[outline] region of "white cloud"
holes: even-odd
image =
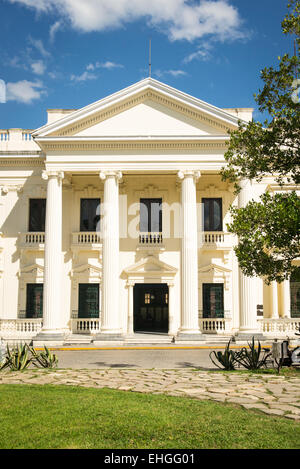
[[[44,57],[48,57],[51,55],[45,48],[43,44],[42,40],[38,39],[35,39],[30,36],[29,36],[28,40],[31,45],[35,47],[40,54]]]
[[[49,32],[50,42],[53,42],[56,34],[59,29],[61,29],[62,25],[62,23],[61,21],[57,21],[50,27]]]
[[[96,79],[97,77],[95,74],[91,73],[90,72],[86,70],[80,75],[76,75],[72,74],[70,78],[72,80],[70,81],[80,82],[84,82],[84,81]]]
[[[43,61],[42,60],[38,60],[38,61],[31,63],[31,67],[33,72],[34,73],[38,75],[43,75],[46,69],[46,67]]]
[[[165,75],[170,75],[176,78],[177,77],[184,76],[188,74],[183,70],[177,69],[179,70],[167,70],[163,71],[159,70],[154,71],[153,75],[157,76],[159,78],[163,77]]]
[[[102,31],[109,29],[122,27],[128,23],[144,19],[149,26],[156,28],[168,36],[171,41],[184,40],[193,41],[208,35],[213,35],[220,41],[232,40],[245,37],[245,32],[241,29],[242,21],[236,7],[230,4],[230,0],[201,0],[197,1],[185,0],[130,0],[115,0],[111,1],[105,0],[68,0],[8,0],[12,3],[18,3],[36,10],[41,13],[48,13],[55,14],[59,17],[58,21],[65,20],[75,29],[83,32]]]
[[[212,57],[211,50],[212,52],[213,46],[212,41],[207,41],[205,42],[201,42],[198,46],[196,51],[190,54],[186,57],[185,57],[183,61],[184,63],[188,63],[196,59],[196,60],[207,61],[211,59]]]
[[[41,99],[42,95],[46,94],[42,82],[38,81],[32,82],[26,80],[22,80],[14,83],[8,82],[6,85],[6,90],[7,94],[6,97],[7,101],[12,100],[10,101],[15,101],[27,104],[29,104],[36,100]]]
[[[106,69],[123,68],[124,68],[124,66],[120,64],[114,62],[108,61],[104,62],[97,62],[94,64],[91,63],[87,65],[86,70],[92,71],[96,69],[102,68]]]

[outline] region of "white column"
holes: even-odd
[[[273,319],[277,319],[279,318],[278,301],[278,286],[276,281],[273,281],[271,285],[272,295],[272,317]]]
[[[181,321],[180,334],[186,336],[201,335],[199,328],[198,309],[198,256],[197,233],[197,216],[196,193],[196,182],[200,175],[200,171],[180,171],[177,176],[182,180],[181,187],[182,219],[182,265],[181,277],[182,289],[182,302]]]
[[[283,317],[291,318],[291,304],[290,285],[290,281],[285,279],[282,283],[282,291],[281,289],[282,297],[282,313]]]
[[[62,269],[62,180],[64,176],[63,172],[51,171],[44,171],[42,177],[48,181],[47,186],[46,218],[45,229],[45,254],[44,277],[43,302],[43,327],[41,332],[38,337],[45,340],[55,340],[53,339],[63,337],[61,295]]]
[[[101,335],[112,336],[119,336],[121,332],[119,308],[119,199],[119,190],[118,185],[122,175],[120,172],[107,171],[100,173],[100,177],[104,182],[104,187],[103,222],[102,230],[103,248],[102,293]]]
[[[243,274],[240,268],[239,270],[240,301],[240,324],[239,331],[243,334],[258,334],[257,313],[257,277],[249,277]],[[252,199],[251,192],[251,183],[247,180],[243,180],[240,185],[242,187],[238,197],[238,203],[239,209],[243,207]]]

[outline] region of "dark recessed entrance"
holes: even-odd
[[[134,287],[134,332],[161,332],[168,333],[168,284],[136,284]]]

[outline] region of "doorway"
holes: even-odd
[[[164,333],[168,333],[168,320],[169,312],[168,308],[169,298],[169,290],[167,284],[136,284],[133,291],[134,295],[134,332],[143,332]]]

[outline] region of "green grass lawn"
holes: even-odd
[[[300,424],[283,418],[269,416],[235,406],[224,405],[219,403],[162,395],[154,395],[105,389],[84,388],[67,386],[39,385],[15,385],[2,384],[0,388],[0,449],[78,448],[130,449],[134,448],[159,449],[189,449],[204,448],[208,449],[245,448],[295,448],[300,448]]]

